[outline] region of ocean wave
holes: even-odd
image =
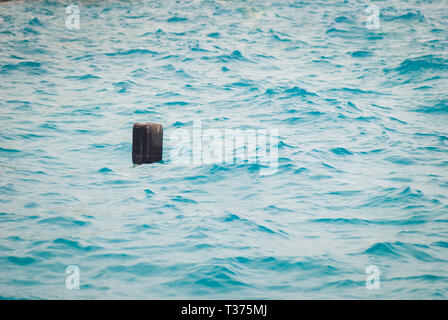
[[[408,259],[409,257],[414,258],[420,261],[426,262],[445,261],[428,253],[428,250],[424,251],[429,246],[423,245],[406,243],[398,242],[399,241],[391,243],[389,242],[380,243],[376,243],[364,251],[364,254],[383,256],[394,259]]]
[[[446,86],[448,63],[446,53],[447,15],[428,1],[375,3],[381,11],[379,29],[366,28],[366,4],[331,0],[322,5],[310,1],[249,3],[221,1],[210,2],[140,1],[131,6],[115,1],[81,3],[80,30],[67,30],[59,2],[47,1],[42,5],[24,1],[9,1],[0,13],[1,56],[0,71],[0,167],[1,173],[0,298],[168,299],[177,298],[242,299],[377,298],[381,299],[446,298],[448,201],[447,192],[447,107]],[[176,143],[168,138],[178,128],[189,131],[199,119],[205,129],[278,130],[279,138],[271,144],[278,153],[262,163],[264,147],[257,144],[258,160],[245,161],[238,153],[234,163],[198,163],[181,166],[169,156]],[[132,123],[150,121],[164,125],[163,161],[145,165],[132,165]],[[64,286],[66,268],[73,263],[81,268],[81,290],[69,291]],[[377,265],[381,272],[381,290],[365,290],[366,266]],[[270,164],[277,169],[268,176],[259,173]]]
[[[407,59],[400,63],[397,67],[390,69],[385,69],[386,72],[390,72],[392,71],[397,72],[401,74],[405,74],[426,71],[443,71],[448,70],[448,60],[439,56],[433,55],[426,55]]]

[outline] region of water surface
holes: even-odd
[[[16,1],[0,3],[0,298],[192,298],[289,298],[355,298],[446,299],[448,295],[448,160],[447,156],[448,126],[448,4],[444,1],[375,1],[381,12],[379,30],[365,27],[367,1],[169,1],[80,1],[80,30],[68,30],[65,25],[67,1]],[[207,164],[184,166],[169,161],[170,142],[165,140],[165,161],[151,165],[131,166],[132,123],[149,120],[163,124],[166,137],[177,128],[189,129],[200,119],[204,128],[279,129],[279,160],[277,173],[260,177],[258,164]],[[381,270],[381,290],[366,290],[366,266],[375,265]],[[80,290],[66,290],[66,266],[77,265],[80,270]]]

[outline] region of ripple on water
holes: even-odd
[[[223,298],[379,298],[383,299],[446,298],[447,254],[447,107],[446,87],[448,64],[446,46],[448,17],[439,2],[390,0],[381,10],[381,29],[368,29],[360,15],[367,7],[355,1],[327,1],[324,6],[308,1],[259,2],[217,1],[138,1],[129,6],[117,1],[81,2],[81,30],[67,30],[55,16],[65,11],[64,3],[46,0],[41,6],[25,1],[0,2],[0,104],[2,111],[0,118],[0,266],[0,298],[74,298],[63,284],[67,265],[79,265],[82,283],[77,298]],[[175,147],[171,134],[178,129],[186,130],[185,143],[193,144],[192,129],[197,120],[207,129],[278,130],[278,156],[258,145],[259,158],[272,161],[242,161],[242,147],[230,146],[238,162],[180,165],[170,157]],[[161,122],[164,127],[164,161],[148,165],[132,166],[132,122]],[[365,290],[365,267],[377,264],[385,284],[377,294]],[[276,169],[269,175],[259,174],[270,166]]]

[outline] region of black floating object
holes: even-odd
[[[161,124],[147,122],[145,123],[134,123],[133,130],[133,137],[132,160],[134,164],[152,163],[162,160],[163,131],[163,128]]]

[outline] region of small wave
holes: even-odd
[[[401,156],[391,156],[384,159],[385,160],[395,164],[402,165],[410,165],[415,164],[415,161],[410,158],[405,157]]]
[[[442,281],[446,282],[448,279],[448,277],[444,276],[439,276],[431,274],[425,274],[423,275],[412,276],[406,277],[396,277],[388,279],[388,281],[405,280],[409,281],[410,280],[416,281],[419,282],[426,282],[433,283],[437,282]]]
[[[169,106],[187,106],[191,103],[184,101],[168,101],[170,102],[165,102],[164,105]]]
[[[197,202],[195,200],[182,197],[183,196],[175,196],[170,199],[173,201],[192,204],[197,204]]]
[[[350,55],[355,58],[361,58],[370,57],[374,54],[372,52],[368,51],[358,50],[360,51],[349,52]]]
[[[240,218],[238,215],[230,213],[225,216],[226,217],[221,218],[221,221],[224,222],[243,221],[247,221],[246,219]]]
[[[319,219],[314,219],[310,220],[310,222],[321,223],[336,224],[340,224],[359,225],[367,225],[373,222],[368,220],[363,219],[353,218],[321,218]]]
[[[343,91],[341,92],[346,92],[354,94],[367,94],[378,95],[382,95],[385,93],[375,91],[365,90],[364,90],[357,88],[344,87],[342,88],[334,88],[329,90],[338,92]]]
[[[42,22],[37,18],[35,17],[29,21],[28,24],[35,27],[37,26],[39,27],[43,27],[43,26]]]
[[[283,42],[291,42],[291,39],[287,38],[280,37],[279,35],[275,34],[271,36],[273,37],[272,38],[276,41]]]
[[[337,155],[344,156],[353,155],[353,153],[346,149],[342,147],[337,147],[339,148],[334,148],[330,149],[331,152]]]
[[[126,260],[132,260],[138,258],[135,256],[124,253],[105,253],[103,254],[92,254],[87,257],[87,259],[91,260],[96,261],[104,259],[109,260],[117,260],[121,261]]]
[[[331,28],[326,30],[326,34],[333,34],[338,35],[343,34],[347,34],[348,32],[347,30],[343,30],[335,28]]]
[[[342,23],[353,24],[354,22],[355,21],[345,16],[340,16],[335,18],[335,22],[340,23]]]
[[[123,56],[142,55],[147,55],[145,54],[156,55],[157,53],[157,52],[149,50],[150,49],[130,49],[128,50],[120,50],[113,52],[109,53],[105,53],[106,56]]]
[[[444,114],[448,113],[448,100],[443,100],[437,103],[432,106],[426,106],[415,109],[416,112],[424,113],[429,114]]]
[[[275,205],[271,205],[263,208],[264,211],[280,213],[291,213],[295,211],[285,208],[279,207]]]
[[[168,17],[167,22],[172,23],[179,22],[183,22],[188,21],[188,18],[184,17],[174,16],[169,18]]]
[[[271,256],[265,257],[238,257],[234,258],[235,261],[244,266],[252,268],[256,270],[265,270],[281,272],[285,272],[290,271],[300,273],[305,272],[309,274],[330,275],[338,274],[341,270],[324,259],[312,258],[307,257],[299,260],[293,257],[289,258],[286,257],[282,258]]]
[[[90,74],[83,74],[85,75],[75,76],[66,76],[65,79],[81,80],[85,80],[100,79],[101,77]]]
[[[53,246],[48,246],[50,247],[48,248],[55,249],[63,249],[67,248],[74,249],[78,251],[90,252],[99,250],[104,248],[97,246],[91,245],[85,246],[81,245],[78,241],[75,241],[63,238],[58,238],[53,241]],[[55,245],[61,245],[59,246],[54,246]]]
[[[212,33],[207,34],[207,36],[212,38],[216,38],[220,37],[220,33],[216,32],[212,32]]]
[[[413,11],[398,15],[394,15],[382,14],[380,18],[386,21],[417,21],[422,22],[426,21],[424,16],[421,12],[417,10],[418,11]]]
[[[132,80],[128,80],[126,81],[115,82],[114,81],[113,86],[118,89],[117,93],[124,93],[128,92],[128,90],[136,85],[135,82],[131,81]]]
[[[448,70],[448,60],[438,56],[432,55],[427,55],[418,57],[404,60],[398,67],[390,69],[384,69],[388,73],[392,71],[397,72],[400,74],[405,74],[419,72],[428,70],[429,71],[441,71]]]
[[[25,257],[15,256],[10,256],[6,258],[8,259],[7,260],[12,263],[20,266],[24,266],[32,264],[38,261],[34,258],[30,257],[23,256]]]
[[[386,206],[393,207],[397,207],[401,205],[405,205],[407,206],[413,203],[426,204],[428,205],[433,203],[432,199],[425,196],[422,191],[418,190],[414,190],[409,187],[407,187],[402,190],[397,189],[393,188],[388,188],[379,193],[383,193],[368,199],[364,204],[357,206],[357,208],[375,207],[379,206],[381,207]]]
[[[0,152],[3,153],[9,154],[12,153],[20,153],[21,151],[17,149],[11,149],[0,147]]]
[[[244,57],[240,50],[235,50],[230,54],[226,54],[218,56],[218,60],[222,62],[226,63],[234,61],[250,61],[245,57]]]
[[[116,277],[116,275],[122,273],[126,274],[130,274],[140,276],[148,276],[156,274],[162,269],[156,265],[146,262],[141,262],[136,264],[127,266],[128,265],[117,265],[109,266],[101,270],[94,278],[102,278],[106,276],[109,277]]]
[[[444,248],[448,248],[448,242],[444,241],[441,241],[433,243],[433,245]]]
[[[0,74],[4,74],[15,71],[20,71],[27,72],[33,74],[41,74],[45,71],[42,68],[42,67],[41,63],[33,61],[23,61],[16,64],[9,64],[3,65],[0,69]]]
[[[72,218],[62,217],[55,217],[51,218],[47,218],[39,220],[37,223],[42,224],[53,224],[70,227],[79,226],[84,226],[89,223],[84,221],[78,220]]]
[[[210,261],[207,265],[201,265],[188,268],[186,275],[173,281],[166,283],[170,287],[184,287],[190,290],[193,295],[204,294],[218,290],[221,292],[230,292],[238,288],[251,286],[249,284],[241,280],[237,273],[228,265],[221,265],[214,261]]]
[[[281,97],[279,98],[287,99],[295,97],[317,96],[318,96],[316,93],[308,91],[304,89],[297,86],[293,86],[295,87],[287,88],[283,88],[267,89],[264,94],[268,96],[273,96],[278,95]]]
[[[392,258],[406,258],[411,257],[421,261],[428,262],[445,261],[436,257],[435,257],[428,253],[429,247],[425,245],[420,245],[407,243],[397,242],[385,242],[383,243],[376,243],[363,252],[366,254],[389,257]]]

